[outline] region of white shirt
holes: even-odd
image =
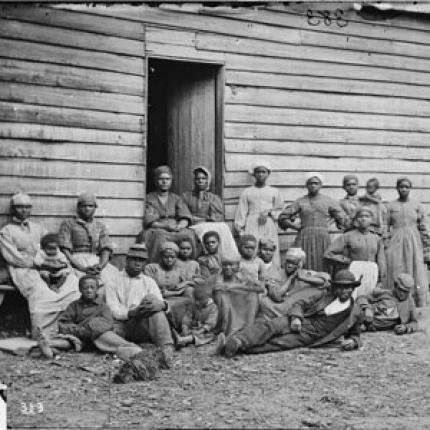
[[[340,302],[338,298],[332,302],[324,308],[325,315],[330,316],[328,315],[333,315],[339,313],[343,311],[349,307],[352,299],[348,299],[348,300],[344,302]]]
[[[118,320],[127,320],[129,310],[137,307],[147,295],[151,294],[160,300],[164,300],[158,286],[154,280],[142,273],[135,277],[130,277],[124,269],[123,271],[119,272],[114,282],[106,284],[106,303],[110,308],[115,319]]]

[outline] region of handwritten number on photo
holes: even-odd
[[[333,13],[327,10],[317,10],[307,9],[307,21],[309,25],[314,26],[318,26],[322,24],[322,23],[327,26],[331,26],[334,22],[339,27],[344,27],[348,25],[348,23],[343,17],[344,11],[340,9],[336,9]]]

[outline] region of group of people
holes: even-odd
[[[209,343],[218,336],[217,352],[229,357],[239,352],[254,353],[325,344],[343,337],[341,348],[348,350],[359,347],[361,330],[394,329],[398,335],[417,330],[416,306],[426,305],[428,286],[426,267],[430,244],[425,212],[420,204],[408,198],[413,183],[406,177],[398,178],[396,186],[400,198],[385,205],[378,191],[379,181],[374,177],[367,182],[365,195],[358,196],[358,178],[354,175],[344,176],[345,199],[337,201],[321,193],[323,176],[313,171],[306,176],[307,194],[289,205],[283,202],[277,189],[266,184],[272,168],[263,162],[250,169],[255,183],[240,195],[234,223],[238,243],[224,220],[222,199],[210,191],[211,174],[204,166],[193,169],[194,189],[179,196],[171,192],[173,174],[168,166],[160,166],[152,172],[156,191],[148,193],[142,231],[128,251],[124,268],[121,272],[110,262],[113,246],[105,225],[95,217],[98,199],[87,192],[78,197],[76,217],[62,222],[57,233],[49,233],[31,219],[32,202],[28,194],[18,193],[11,197],[11,221],[0,230],[0,250],[7,263],[12,282],[28,301],[33,336],[38,339],[40,351],[47,357],[53,357],[56,351],[72,349],[79,351],[89,342],[103,352],[115,353],[125,361],[124,370],[141,368],[132,361],[144,357],[141,342],[150,342],[159,346],[161,367],[170,367],[175,349],[191,344],[197,346]],[[282,266],[278,236],[278,226],[284,230],[290,229],[297,232],[293,246],[288,249]],[[329,228],[334,222],[338,229],[338,237],[331,243]],[[140,377],[144,379],[151,373],[147,364]],[[119,379],[127,381],[126,370]]]

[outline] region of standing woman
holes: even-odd
[[[281,209],[282,202],[279,191],[277,189],[266,184],[266,182],[271,172],[271,168],[269,163],[261,162],[250,169],[250,174],[254,176],[255,180],[255,184],[247,189],[241,194],[238,207],[236,211],[234,225],[240,235],[247,234],[255,236],[258,244],[260,239],[270,239],[276,244],[276,249],[273,258],[275,264],[280,265],[278,230],[275,222],[277,215],[275,211]]]
[[[343,228],[347,219],[345,214],[337,201],[319,192],[323,183],[322,175],[316,172],[307,173],[306,180],[306,186],[308,190],[308,194],[300,198],[285,208],[279,216],[279,226],[285,230],[289,227],[298,231],[293,247],[302,248],[306,255],[306,259],[303,267],[310,270],[328,272],[329,268],[327,263],[324,259],[324,254],[330,244],[329,225],[334,219],[338,228]],[[298,215],[301,221],[301,227],[297,228],[292,222]]]
[[[193,190],[184,192],[181,197],[188,208],[192,215],[190,228],[194,230],[202,244],[204,235],[209,231],[216,231],[220,239],[220,252],[225,255],[233,256],[238,254],[237,247],[231,232],[224,220],[223,204],[220,198],[215,194],[209,191],[212,177],[210,171],[203,166],[198,166],[193,169],[193,176],[194,186]]]
[[[426,305],[428,285],[427,273],[425,265],[430,259],[430,237],[426,220],[426,215],[421,204],[408,198],[412,187],[412,182],[406,177],[398,178],[396,187],[399,195],[398,199],[387,204],[388,218],[389,238],[386,250],[388,288],[393,289],[395,279],[401,273],[407,273],[413,277],[415,282],[415,290],[411,292],[417,306],[418,307]]]
[[[188,208],[180,197],[170,191],[172,184],[172,174],[171,169],[167,166],[159,166],[153,170],[153,177],[157,191],[148,193],[146,197],[146,202],[145,213],[143,222],[144,232],[140,233],[136,242],[145,242],[149,253],[149,262],[154,262],[158,261],[161,244],[169,240],[177,243],[184,238],[189,238],[193,246],[193,259],[196,255],[196,245],[195,236],[193,232],[187,228],[191,222],[192,216]]]
[[[15,285],[28,302],[31,322],[32,336],[36,337],[37,332],[49,339],[55,336],[58,332],[57,322],[59,315],[70,303],[79,298],[78,278],[71,272],[59,289],[55,291],[49,288],[34,266],[34,258],[40,247],[40,240],[46,233],[45,229],[40,225],[30,220],[32,205],[30,197],[26,194],[19,193],[12,196],[11,201],[11,210],[12,218],[10,222],[0,230],[0,250],[7,263],[12,280]]]

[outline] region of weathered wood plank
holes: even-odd
[[[274,124],[289,125],[307,125],[324,127],[368,129],[379,130],[410,131],[426,133],[430,132],[430,118],[426,117],[420,117],[392,115],[387,115],[382,112],[378,114],[352,113],[334,112],[327,110],[322,111],[318,110],[311,110],[277,107],[241,105],[236,104],[225,106],[225,116],[228,121],[236,122]]]
[[[70,142],[88,142],[110,144],[142,145],[143,138],[141,133],[124,132],[77,128],[71,127],[65,127],[34,124],[30,124],[7,122],[0,122],[0,138],[28,139],[32,139],[44,141],[48,140]]]
[[[71,47],[81,49],[87,51],[98,51],[123,55],[128,55],[134,57],[140,57],[144,56],[144,46],[143,41],[132,40],[104,35],[100,35],[76,29],[68,29],[17,21],[18,20],[2,19],[0,11],[0,37],[7,39],[15,39],[36,42],[43,44]]]
[[[122,114],[81,109],[73,109],[54,106],[45,106],[30,104],[3,102],[0,101],[0,121],[23,123],[36,123],[41,124],[66,126],[83,128],[109,130],[120,130],[134,132],[144,132],[143,124],[144,120],[143,116]]]
[[[379,130],[350,129],[296,126],[276,126],[264,124],[250,124],[232,123],[226,122],[225,127],[225,134],[226,138],[242,139],[273,140],[287,140],[292,141],[315,142],[368,144],[383,145],[404,145],[406,141],[410,146],[428,146],[428,139],[425,133],[407,132],[399,132]]]
[[[144,115],[144,98],[137,96],[118,94],[105,93],[85,90],[75,89],[58,88],[38,85],[18,84],[0,84],[0,100],[14,102],[67,107],[72,107],[82,109],[88,109],[140,115]]]
[[[98,16],[71,10],[73,8],[69,6],[62,9],[43,6],[23,5],[8,5],[2,4],[0,10],[0,16],[10,19],[15,19],[43,24],[49,26],[55,26],[119,37],[138,40],[144,40],[145,31],[142,25],[136,22],[129,20],[118,19],[117,17]],[[89,9],[88,5],[85,9]]]
[[[343,94],[331,94],[307,91],[285,90],[265,88],[239,87],[235,86],[226,88],[226,103],[287,107],[305,109],[317,109],[331,111],[350,112],[373,113],[399,115],[430,116],[430,105],[427,101],[419,100],[408,100],[407,102],[400,98],[367,96]]]
[[[346,157],[330,157],[320,156],[308,157],[280,155],[276,157],[272,155],[264,155],[260,154],[256,155],[230,153],[226,160],[226,171],[248,170],[249,167],[260,161],[266,161],[270,163],[273,169],[280,170],[302,170],[315,171],[321,170],[334,171],[358,171],[362,169],[364,161],[360,158]],[[365,164],[367,172],[379,172],[382,170],[386,172],[399,173],[415,173],[419,172],[424,173],[428,173],[428,163],[422,161],[392,160],[388,163],[384,162],[385,158],[378,159],[366,159]]]
[[[316,42],[323,34],[310,32],[313,42],[319,46],[305,46],[312,43],[306,39],[307,32],[301,30],[302,40],[302,45],[293,45],[285,42],[281,43],[248,39],[222,35],[222,36],[204,33],[196,34],[195,44],[198,49],[209,51],[216,51],[268,57],[291,58],[314,61],[330,62],[382,67],[394,69],[430,71],[430,61],[425,58],[407,57],[416,53],[415,49],[417,45],[411,44],[402,44],[402,50],[397,50],[401,52],[391,52],[390,47],[401,45],[392,41],[371,41],[363,42],[362,38],[355,38],[349,43],[350,37],[346,35],[341,37],[342,43],[331,43],[333,39],[340,39],[338,35],[329,35],[321,41]],[[371,52],[373,45],[384,45],[378,52]],[[428,58],[430,48],[427,46],[422,48],[422,54],[426,53]]]
[[[119,182],[113,181],[108,182],[102,179],[95,179],[87,180],[71,178],[49,178],[49,180],[43,177],[9,176],[0,176],[1,188],[2,194],[11,194],[19,190],[25,190],[25,192],[36,195],[70,197],[77,196],[83,192],[91,192],[101,197],[112,198],[120,198],[143,199],[145,195],[145,182],[139,182],[123,181]]]
[[[140,76],[126,75],[121,73],[87,69],[78,67],[58,65],[47,63],[42,63],[0,58],[0,80],[4,82],[43,85],[43,86],[69,88],[83,90],[90,90],[99,92],[118,93],[126,94],[140,97],[144,96],[144,77]]]
[[[406,140],[402,146],[386,145],[381,146],[372,144],[364,147],[363,145],[345,144],[315,143],[288,141],[241,140],[237,139],[227,139],[224,141],[226,152],[232,152],[258,154],[271,154],[275,156],[283,154],[288,155],[293,155],[312,156],[316,154],[322,154],[327,157],[343,157],[376,158],[418,160],[430,160],[430,147],[411,147]]]
[[[279,171],[273,171],[270,176],[268,182],[271,185],[279,187],[282,186],[304,186],[306,171],[292,171],[283,170]],[[394,188],[397,176],[392,173],[385,173],[381,171],[377,172],[367,172],[364,165],[360,171],[350,171],[358,177],[360,185],[363,187],[368,179],[376,176],[380,182],[382,188]],[[249,186],[253,183],[253,179],[248,172],[241,171],[235,172],[226,172],[225,177],[225,187]],[[324,187],[342,187],[342,179],[346,172],[337,172],[324,171]],[[426,189],[430,188],[430,174],[421,174],[409,173],[408,176],[413,183],[414,189]]]
[[[144,62],[143,58],[124,56],[100,52],[92,52],[74,48],[62,47],[16,40],[4,39],[0,39],[0,51],[3,57],[9,58],[38,61],[97,69],[121,72],[134,75],[144,75]]]
[[[334,63],[308,61],[292,59],[270,58],[260,58],[257,56],[251,56],[227,53],[225,57],[227,69],[234,70],[254,71],[263,72],[291,74],[301,76],[314,76],[343,78],[374,81],[395,82],[404,84],[423,85],[430,85],[430,77],[428,73],[418,71],[414,72],[385,68],[381,68],[377,71],[374,67],[368,66],[353,65]]]
[[[123,181],[121,180],[141,182],[145,177],[145,171],[143,166],[135,165],[125,165],[115,164],[114,161],[110,164],[104,163],[94,163],[70,161],[49,161],[41,159],[27,159],[21,158],[17,161],[16,157],[11,158],[0,158],[0,171],[2,175],[13,176],[22,176],[46,178],[63,178],[110,180]]]
[[[31,158],[47,160],[61,160],[102,163],[131,164],[145,164],[145,152],[143,147],[135,146],[121,146],[97,144],[90,144],[56,141],[45,141],[41,142],[28,140],[2,139],[0,147],[0,157],[23,158]]]
[[[383,96],[424,99],[430,98],[430,87],[391,83],[351,80],[346,77],[343,79],[324,77],[311,77],[277,74],[228,70],[226,73],[226,84],[229,86],[233,85],[238,86],[253,86],[257,87],[307,91],[317,91],[321,93],[345,93],[367,95],[381,95]]]

